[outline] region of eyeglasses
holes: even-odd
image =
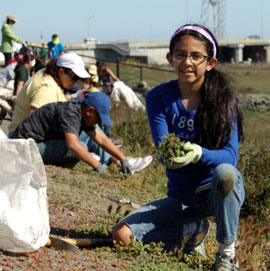
[[[199,53],[192,53],[189,55],[186,54],[181,52],[177,52],[172,55],[173,62],[185,62],[188,57],[192,63],[195,64],[199,64],[206,60],[207,59],[211,59],[207,56],[203,55]]]
[[[79,78],[76,74],[70,75],[69,73],[71,80],[74,82],[78,82],[76,81],[80,80],[80,76]]]
[[[79,77],[70,70],[68,69],[64,69],[65,73],[69,75],[70,79],[74,82],[78,82],[76,81],[80,80],[80,77]]]

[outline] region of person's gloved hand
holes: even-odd
[[[99,166],[95,168],[95,172],[96,171],[100,174],[106,174],[107,172],[107,168],[101,164],[99,164]]]
[[[168,161],[164,162],[164,165],[168,168],[173,169],[177,169],[185,166],[189,164],[190,163],[196,163],[200,160],[202,153],[202,148],[198,145],[194,143],[187,142],[183,144],[183,150],[185,151],[185,155],[180,157],[174,157],[172,161]]]
[[[202,148],[198,145],[194,143],[187,142],[183,145],[183,149],[187,152],[191,152],[192,154],[192,158],[191,162],[193,163],[197,163],[200,159],[202,155]]]
[[[124,174],[131,174],[132,176],[132,170],[131,166],[128,161],[128,159],[123,159],[125,160],[120,161],[121,165],[121,169]]]

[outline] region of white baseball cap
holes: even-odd
[[[79,78],[90,78],[90,74],[86,71],[85,66],[83,60],[80,56],[75,53],[71,52],[67,53],[65,53],[57,59],[56,64],[59,67],[68,68],[72,70]]]

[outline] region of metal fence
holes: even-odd
[[[139,69],[138,78],[139,82],[145,80],[145,72],[146,70],[150,70],[168,73],[175,73],[172,69],[153,66],[145,64],[139,64],[127,63],[127,61],[125,61],[106,59],[98,57],[79,54],[77,54],[84,58],[89,58],[87,59],[91,60],[86,62],[92,63],[94,59],[94,61],[101,61],[108,64],[109,63],[115,65],[115,72],[117,77],[120,78],[123,70],[120,68],[127,67]],[[29,46],[33,51],[35,55],[37,59],[40,55],[41,50],[45,48],[44,47],[38,46],[34,45],[36,46]]]
[[[116,74],[118,78],[121,78],[121,68],[119,67],[123,67],[126,66],[139,69],[139,80],[142,81],[144,80],[144,70],[148,69],[149,70],[153,70],[163,72],[173,73],[175,72],[171,69],[162,68],[144,64],[145,65],[127,63],[119,60],[114,61],[112,60],[102,58],[98,58],[91,56],[87,56],[78,54],[81,56],[85,58],[95,59],[97,61],[101,61],[105,63],[111,63],[115,65],[116,65]]]

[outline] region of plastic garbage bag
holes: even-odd
[[[136,109],[141,108],[145,110],[145,107],[139,99],[131,88],[124,84],[124,82],[120,81],[115,81],[114,84],[114,86],[111,94],[110,97],[112,101],[119,102],[123,101],[126,102],[129,107],[132,108]]]
[[[33,252],[45,245],[49,238],[49,231],[50,233],[48,206],[46,190],[47,190],[47,183],[44,165],[36,144],[33,139],[0,139],[0,249],[11,252],[21,253],[22,252]]]
[[[0,139],[6,139],[7,137],[3,130],[1,128],[0,130]]]
[[[0,98],[4,100],[11,100],[13,95],[13,91],[7,88],[1,87],[0,88]]]
[[[0,107],[1,111],[0,109],[1,113],[2,111],[6,113],[10,113],[8,114],[12,115],[12,108],[11,106],[7,101],[0,98]]]
[[[12,91],[14,88],[14,81],[15,75],[14,70],[17,64],[17,62],[13,63],[12,63],[6,66],[0,70],[0,86],[2,87],[6,87],[11,80],[13,84],[13,86]]]

